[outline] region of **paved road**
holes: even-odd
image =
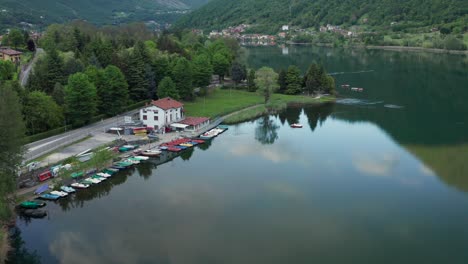
[[[27,151],[24,157],[25,162],[32,160],[38,157],[48,153],[52,151],[65,145],[67,145],[82,139],[97,132],[105,132],[108,128],[116,126],[123,124],[123,117],[131,115],[138,113],[138,110],[134,110],[125,113],[118,116],[107,119],[101,121],[78,129],[72,130],[62,134],[54,136],[41,140],[25,145]]]
[[[21,73],[20,76],[20,82],[23,87],[26,85],[31,72],[40,55],[40,54],[44,53],[44,50],[41,48],[37,48],[33,59],[32,60]]]

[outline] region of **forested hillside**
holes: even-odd
[[[78,1],[72,0],[24,0],[20,1],[16,0],[0,0],[0,27],[4,28],[11,27],[17,27],[20,22],[24,22],[41,25],[65,22],[74,19],[83,19],[96,24],[107,24],[123,22],[130,22],[148,20],[163,20],[162,22],[170,21],[181,15],[161,14],[161,11],[180,10],[185,10],[197,7],[207,2],[207,0],[82,0]]]
[[[399,29],[439,26],[460,27],[465,30],[468,23],[468,1],[464,0],[333,0],[213,0],[198,10],[182,18],[179,22],[179,27],[189,26],[210,29],[220,29],[225,27],[244,23],[257,25],[261,29],[272,32],[277,31],[281,24],[291,24],[305,28],[328,24],[341,25],[348,25],[363,24],[375,27],[388,26],[393,22],[399,22]]]

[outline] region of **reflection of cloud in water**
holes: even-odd
[[[419,168],[419,170],[423,175],[428,176],[435,176],[435,173],[429,168],[423,164],[421,164]]]
[[[395,154],[389,153],[378,156],[368,155],[354,155],[353,159],[353,163],[356,169],[361,172],[369,175],[382,176],[389,176],[392,171],[396,166],[399,158]]]
[[[306,164],[305,160],[297,153],[287,148],[287,145],[279,144],[270,145],[248,144],[238,144],[240,145],[233,146],[230,150],[231,153],[236,156],[255,155],[259,155],[265,159],[276,163],[292,161],[297,161]]]
[[[305,197],[304,193],[297,188],[293,186],[290,184],[283,182],[276,181],[274,182],[269,182],[265,185],[267,190],[280,195],[286,198],[300,199],[304,199]]]

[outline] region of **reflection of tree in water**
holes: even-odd
[[[151,163],[145,162],[143,162],[137,166],[136,167],[137,170],[140,176],[143,177],[146,181],[152,174],[152,170],[154,167]]]
[[[288,125],[291,125],[299,122],[299,120],[302,109],[301,107],[290,107],[285,111],[283,111],[279,113],[279,118],[281,122],[281,124],[284,124],[285,120],[288,122]]]
[[[21,232],[18,227],[14,227],[10,230],[11,234],[10,238],[11,240],[11,247],[14,249],[10,251],[8,255],[8,259],[5,263],[18,264],[37,264],[41,263],[40,257],[36,251],[30,253],[25,247],[25,243],[21,236]]]
[[[196,148],[191,147],[193,148],[189,148],[183,151],[182,152],[180,155],[182,159],[182,160],[187,161],[191,158],[194,152],[194,149]]]
[[[309,125],[312,131],[314,131],[319,123],[320,123],[320,125],[333,113],[334,109],[334,104],[324,104],[326,105],[311,106],[305,107],[304,110],[306,117],[307,115]]]
[[[207,150],[208,150],[212,143],[212,140],[205,140],[205,143],[201,144],[198,145],[199,148],[204,151]]]
[[[259,141],[262,144],[273,144],[278,137],[278,135],[277,131],[279,127],[280,126],[276,124],[274,120],[271,120],[269,116],[264,116],[257,121],[257,126],[255,129],[255,139]]]

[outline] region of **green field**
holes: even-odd
[[[270,102],[266,106],[264,103],[264,98],[256,93],[237,90],[232,90],[218,89],[205,97],[198,98],[193,102],[185,102],[185,112],[187,116],[208,117],[213,118],[219,116],[223,116],[243,109],[252,106],[257,105],[259,106],[245,111],[242,111],[226,119],[226,123],[235,123],[251,119],[266,114],[270,110],[277,111],[286,108],[287,104],[293,103],[302,104],[308,104],[329,102],[334,101],[334,97],[323,97],[319,99],[308,96],[275,94],[271,98]]]

